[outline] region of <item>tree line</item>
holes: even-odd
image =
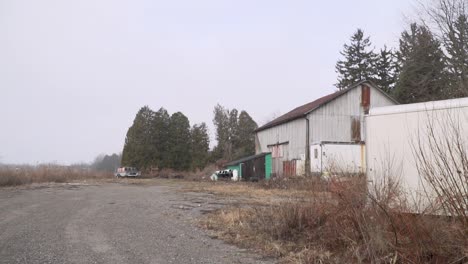
[[[254,154],[255,152],[255,141],[254,130],[258,128],[258,125],[246,111],[242,111],[239,113],[237,109],[228,109],[218,104],[214,109],[214,115],[213,122],[216,129],[216,139],[218,143],[213,150],[212,155],[215,160],[223,159],[226,160],[231,160]]]
[[[182,112],[177,112],[170,115],[164,107],[155,112],[147,106],[142,107],[135,116],[132,126],[128,129],[122,154],[122,166],[133,166],[143,169],[161,169],[168,168],[181,171],[203,169],[208,163],[223,159],[228,160],[246,155],[254,154],[255,150],[253,130],[258,126],[245,110],[240,113],[235,109],[230,110],[219,105],[215,106],[213,122],[215,126],[217,145],[210,151],[210,139],[206,123],[195,124],[191,126],[188,118]]]
[[[371,80],[401,103],[410,103],[462,97],[468,96],[468,2],[464,0],[438,0],[422,8],[427,17],[421,21],[412,23],[400,35],[398,48],[390,49],[385,46],[377,52],[373,47],[369,37],[365,35],[360,28],[352,36],[349,43],[344,45],[344,49],[339,53],[344,57],[336,63],[336,71],[338,75],[338,81],[336,87],[341,90],[363,80]]]
[[[119,154],[115,154],[115,153],[110,155],[104,154],[102,154],[98,155],[90,165],[90,169],[91,168],[98,171],[104,171],[113,172],[117,170],[120,166],[121,160],[121,155]]]

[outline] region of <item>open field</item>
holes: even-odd
[[[268,263],[276,259],[283,263],[466,263],[468,259],[468,229],[458,219],[409,215],[390,208],[389,201],[395,199],[396,193],[387,193],[378,200],[369,202],[362,189],[362,180],[326,182],[302,178],[254,183],[221,181],[213,182],[173,179],[137,179],[93,178],[84,180],[76,180],[71,183],[36,183],[14,187],[0,188],[0,229],[5,230],[0,236],[0,263],[89,263]],[[226,241],[243,249],[224,244],[220,240]]]

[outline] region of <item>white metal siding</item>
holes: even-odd
[[[306,121],[303,117],[259,132],[258,131],[256,141],[256,153],[268,152],[272,152],[272,173],[275,175],[283,175],[283,162],[295,159],[304,159],[306,150]],[[279,145],[276,150],[272,147],[267,146],[285,142],[289,143]]]
[[[370,96],[371,100],[370,101],[370,108],[376,107],[391,106],[396,104],[395,102],[381,92],[374,88],[371,88],[371,92]]]
[[[328,172],[332,173],[336,172],[363,173],[365,172],[365,146],[362,144],[323,144],[316,144],[311,146],[311,172],[318,173]]]
[[[365,142],[365,135],[364,114],[361,105],[361,87],[359,86],[334,100],[324,105],[318,109],[308,114],[310,130],[310,144],[318,143],[322,141],[352,142],[351,128],[352,118],[359,118],[361,125],[361,140]],[[380,91],[374,88],[371,88],[370,95],[371,99],[369,107],[394,105],[395,103]]]
[[[301,118],[261,131],[257,133],[257,153],[268,152],[272,150],[266,146],[270,145],[280,143],[288,141],[289,143],[287,145],[283,145],[283,156],[284,160],[300,159],[305,153],[306,145],[306,122],[304,118]]]

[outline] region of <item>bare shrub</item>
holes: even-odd
[[[449,113],[442,118],[434,116],[428,117],[429,121],[426,127],[419,134],[417,138],[412,144],[414,154],[419,175],[424,181],[423,187],[429,200],[433,213],[438,214],[450,215],[460,221],[465,227],[465,233],[468,237],[468,145],[466,141],[466,132],[461,122],[467,122],[466,118],[455,113]]]
[[[263,250],[266,254],[281,257],[282,261],[292,263],[461,263],[468,261],[467,238],[459,232],[462,226],[448,218],[409,214],[402,212],[395,200],[399,201],[399,184],[388,180],[386,185],[371,193],[367,190],[365,177],[349,177],[349,175],[338,175],[323,184],[328,186],[330,196],[320,196],[312,192],[308,200],[303,197],[292,198],[265,206],[255,206],[247,208],[238,208],[222,209],[208,216],[202,223],[208,228],[219,231],[220,236],[227,240],[246,247],[253,247]],[[299,182],[293,184],[299,186]]]
[[[208,164],[202,171],[198,169],[194,171],[179,171],[168,168],[153,170],[152,169],[151,174],[145,173],[142,176],[152,178],[155,177],[169,179],[183,179],[199,181],[204,180],[209,180],[209,176],[216,171],[216,165],[212,164]]]
[[[294,177],[275,177],[268,180],[263,180],[259,182],[259,187],[266,189],[284,189],[306,191],[324,191],[328,189],[328,183],[317,177],[303,177],[298,176]]]

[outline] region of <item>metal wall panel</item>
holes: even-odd
[[[285,160],[300,159],[301,155],[305,154],[306,134],[306,123],[305,119],[297,119],[284,124],[279,125],[259,132],[257,134],[257,139],[258,143],[257,150],[257,154],[265,152],[273,152],[272,147],[268,147],[268,145],[275,145],[273,144],[288,142],[288,144],[284,144],[283,145],[283,150],[281,154]],[[288,145],[285,148],[284,145]]]
[[[283,173],[283,161],[287,161],[295,159],[300,159],[305,156],[306,148],[306,120],[302,118],[261,131],[257,133],[256,144],[257,142],[256,153],[271,152],[272,154],[272,174],[275,176],[281,176]],[[283,143],[281,145],[275,146],[274,145],[279,143]]]
[[[314,173],[322,173],[326,172],[333,173],[339,172],[358,173],[365,173],[366,164],[365,163],[365,145],[361,144],[337,143],[329,144],[331,143],[315,144],[311,146],[311,171]]]
[[[357,119],[361,120],[361,126],[360,130],[361,134],[361,140],[365,142],[364,113],[361,103],[361,89],[358,87],[343,95],[312,112],[308,115],[310,130],[310,144],[318,143],[322,141],[352,142],[353,120]],[[394,102],[375,88],[371,88],[370,93],[370,107],[395,105]]]

